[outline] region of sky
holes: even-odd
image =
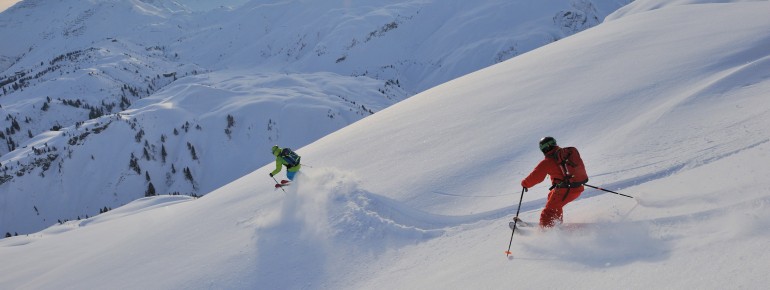
[[[198,199],[181,196],[147,197],[98,216],[54,226],[40,232],[0,240],[0,259],[15,263],[0,263],[0,288],[51,289],[121,288],[144,289],[505,289],[764,289],[770,282],[766,271],[770,253],[770,172],[765,163],[770,157],[769,121],[770,63],[770,19],[764,17],[770,2],[743,2],[715,4],[653,5],[651,11],[629,9],[601,25],[425,91],[297,150],[308,166],[285,192],[274,190],[268,174],[274,167],[269,163]],[[565,226],[546,231],[524,226],[512,237],[511,258],[504,256],[512,233],[507,224],[520,204],[523,221],[537,221],[549,184],[543,183],[522,194],[518,182],[543,158],[536,145],[541,136],[553,135],[561,146],[577,146],[590,174],[590,183],[630,195],[633,199],[590,189],[564,209]],[[164,106],[148,105],[127,113],[128,117],[158,118],[158,122],[170,121],[167,116],[197,106],[195,94],[181,95],[169,90],[154,97],[165,100]],[[185,86],[188,91],[209,92],[205,87]],[[232,72],[227,79],[237,82],[240,74]]]

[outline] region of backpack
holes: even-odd
[[[300,165],[300,161],[301,157],[289,148],[284,148],[279,155],[286,162],[286,166],[290,168],[293,167]]]
[[[555,155],[556,160],[562,172],[567,179],[562,181],[565,187],[578,187],[588,182],[588,177],[583,160],[582,160],[578,151],[575,147],[566,147],[558,150]]]

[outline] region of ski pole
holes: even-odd
[[[634,197],[609,190],[599,187],[594,186],[587,184],[583,184],[586,186],[600,190],[607,192],[608,192],[619,195],[631,198],[635,198]]]
[[[271,176],[271,177],[276,183],[277,187],[281,188],[284,193],[286,193],[285,188],[284,190],[282,186],[278,186],[281,184],[274,178],[276,177]]]
[[[505,251],[507,257],[511,255],[510,249],[512,244],[512,240],[515,232],[517,222],[519,221],[518,217],[520,210],[524,192],[525,192],[525,188],[523,186],[521,193],[519,204],[518,206],[516,215],[514,219],[514,225],[512,229],[512,232],[511,237],[509,243],[508,249],[509,250]]]

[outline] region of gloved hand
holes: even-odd
[[[273,173],[269,173],[269,176],[272,177],[274,176]]]
[[[524,187],[523,188],[524,192],[528,192],[528,188]]]

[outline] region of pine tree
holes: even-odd
[[[129,168],[134,170],[137,174],[141,174],[141,170],[138,163],[138,159],[135,157],[133,153],[131,153],[129,165]]]
[[[196,151],[193,145],[189,142],[187,142],[187,146],[190,151],[192,159],[194,160],[198,160],[198,155],[197,157]]]
[[[233,116],[229,114],[227,116],[227,128],[231,128],[235,125],[235,121]]]
[[[142,157],[146,159],[148,162],[150,159],[150,155],[146,147],[143,148],[143,153]]]
[[[156,195],[156,191],[153,184],[150,182],[148,186],[148,188],[146,192],[145,193],[145,197],[155,196]]]
[[[190,181],[192,183],[194,183],[193,177],[189,168],[190,167],[185,167],[183,170],[183,171],[185,178],[186,179]]]
[[[144,136],[145,132],[144,133],[143,129],[140,129],[135,136],[135,140],[137,143],[141,143],[142,137]]]

